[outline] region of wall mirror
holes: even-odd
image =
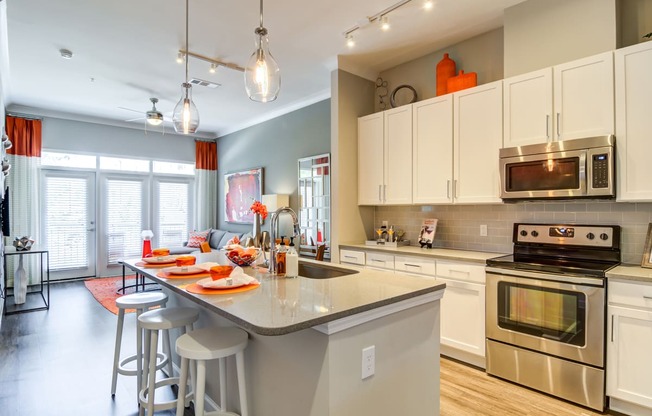
[[[300,255],[313,257],[317,256],[317,253],[323,251],[323,259],[330,259],[330,220],[331,216],[330,205],[330,153],[298,159],[298,181],[299,217],[301,230],[300,243]]]

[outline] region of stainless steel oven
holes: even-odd
[[[615,198],[615,157],[614,153],[615,139],[613,135],[596,137],[501,149],[500,155],[501,197],[505,200],[577,198]]]
[[[620,259],[619,238],[621,229],[616,226],[553,225],[539,224],[514,224],[514,251],[513,255],[487,260],[486,310],[487,372],[492,374],[598,410],[603,410],[605,398],[604,388],[606,288],[604,276],[607,270],[618,264]]]

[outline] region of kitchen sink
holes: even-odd
[[[314,279],[326,279],[348,275],[358,273],[358,271],[330,266],[313,264],[314,263],[309,263],[299,262],[299,276]]]

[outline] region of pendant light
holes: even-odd
[[[255,29],[256,41],[256,50],[251,56],[246,66],[244,74],[245,78],[245,87],[248,95],[251,100],[261,102],[268,102],[276,99],[280,88],[280,73],[278,65],[269,51],[267,34],[267,30],[263,25],[263,0],[260,0],[260,26]]]
[[[182,85],[182,94],[181,98],[175,107],[173,114],[173,122],[175,130],[178,133],[186,134],[195,133],[199,125],[199,114],[197,109],[192,100],[192,86],[188,81],[188,57],[186,51],[185,62],[185,81]],[[185,50],[188,51],[188,4],[189,0],[186,0],[186,46]]]

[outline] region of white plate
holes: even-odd
[[[213,280],[210,276],[209,278],[202,279],[196,282],[200,286],[206,289],[213,289],[218,290],[235,288],[248,285],[244,283],[235,283],[235,282],[231,285],[227,285],[227,278],[222,278],[217,280]]]
[[[188,275],[192,274],[203,273],[207,271],[199,267],[192,265],[194,266],[176,266],[164,268],[163,271],[171,274],[180,275]]]
[[[175,261],[177,256],[173,256],[170,255],[166,256],[152,257],[142,258],[142,261],[151,264],[160,264],[171,263]]]

